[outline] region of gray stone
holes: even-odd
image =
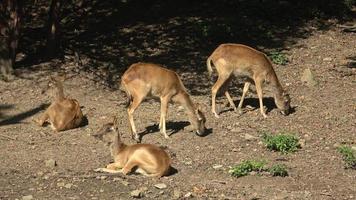
[[[56,166],[57,166],[57,164],[55,160],[53,159],[48,159],[50,160],[46,160],[45,163],[46,167],[53,168]]]
[[[130,195],[132,196],[130,197],[137,198],[141,198],[142,196],[142,192],[139,190],[134,190],[132,191],[131,191]]]
[[[300,139],[299,142],[300,147],[303,148],[304,148],[306,144],[306,140],[304,139]]]
[[[129,182],[123,180],[123,181],[120,182],[125,186],[128,186],[129,184]]]
[[[219,169],[223,167],[223,165],[213,165],[214,170],[215,169]]]
[[[173,198],[176,199],[182,198],[181,197],[182,195],[180,190],[176,189],[174,189],[173,194]]]
[[[28,196],[24,196],[23,195],[22,200],[32,200],[33,198],[33,196],[31,195],[26,195]]]
[[[247,140],[255,140],[259,138],[257,137],[256,137],[247,133],[244,135],[244,139]]]
[[[58,182],[57,185],[59,187],[64,187],[65,185],[65,183],[63,182]]]
[[[305,69],[301,78],[301,81],[306,83],[309,86],[316,86],[318,82],[316,80],[314,75],[310,69],[308,68],[306,69]]]
[[[192,193],[190,192],[186,193],[184,196],[185,198],[189,198],[192,197]]]
[[[161,183],[154,185],[154,186],[159,189],[163,189],[167,188],[167,185],[163,183]]]
[[[66,184],[63,186],[68,189],[69,189],[74,185],[70,183]]]

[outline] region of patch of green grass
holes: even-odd
[[[341,152],[344,161],[345,163],[345,167],[347,168],[356,169],[356,154],[355,149],[354,151],[351,147],[345,146],[341,146],[337,148],[340,154]]]
[[[246,160],[248,161],[244,161],[238,165],[233,167],[229,170],[229,172],[232,176],[237,177],[245,176],[252,171],[259,172],[265,171],[265,163],[264,161]]]
[[[282,164],[276,164],[271,167],[270,168],[266,167],[266,163],[265,161],[247,160],[242,162],[238,165],[233,167],[229,170],[229,173],[233,176],[238,178],[239,177],[245,176],[252,172],[256,172],[259,173],[263,172],[267,172],[273,176],[279,176],[283,177],[288,176],[288,172],[286,166]]]
[[[284,154],[296,151],[299,147],[300,148],[299,140],[296,136],[289,134],[282,134],[274,135],[267,133],[263,133],[262,137],[263,141],[268,149],[275,151],[278,151],[284,153]]]
[[[271,175],[274,176],[279,176],[283,177],[288,176],[288,173],[285,165],[281,164],[276,164],[274,165],[268,170]]]
[[[284,53],[277,51],[273,51],[268,54],[268,55],[272,62],[279,65],[286,65],[288,63],[288,59]]]

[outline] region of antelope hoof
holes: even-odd
[[[140,136],[139,138],[138,134],[136,134],[132,136],[132,140],[133,138],[138,144],[140,141]]]
[[[217,113],[213,111],[213,113],[216,118],[220,118],[218,114]]]
[[[166,139],[170,139],[170,137],[166,134],[164,134],[164,136]]]
[[[237,112],[241,115],[243,114],[243,110],[240,108],[236,110],[238,111]]]

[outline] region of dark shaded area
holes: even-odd
[[[356,68],[356,56],[349,56],[351,57],[347,57],[348,61],[347,65],[345,66],[352,69]]]
[[[92,74],[92,78],[110,87],[117,88],[117,80],[127,67],[134,62],[142,61],[159,63],[177,71],[182,77],[184,82],[194,95],[207,94],[208,85],[205,74],[206,70],[205,61],[209,54],[221,43],[240,43],[248,45],[268,53],[272,50],[286,51],[301,38],[306,38],[315,30],[326,30],[338,23],[343,23],[351,20],[356,14],[350,10],[355,1],[349,0],[303,0],[299,1],[257,0],[219,0],[198,1],[194,0],[167,1],[157,0],[129,0],[125,1],[110,0],[106,1],[84,1],[80,4],[74,4],[63,5],[61,17],[62,28],[61,43],[63,50],[57,57],[67,62],[71,62],[74,66],[71,70],[75,72],[85,71]],[[25,4],[27,14],[24,21],[23,37],[20,45],[21,49],[27,56],[17,64],[21,67],[25,67],[43,62],[43,49],[46,32],[43,27],[47,18],[47,14],[43,8],[49,8],[49,1],[35,1]]]
[[[166,127],[167,133],[169,136],[173,135],[178,132],[182,130],[186,127],[190,125],[190,123],[186,121],[175,122],[167,121],[166,123]],[[160,133],[159,127],[158,124],[154,124],[154,125],[147,126],[145,131],[138,133],[141,141],[143,137],[144,136],[151,133],[155,133],[160,134],[164,137],[162,133]]]
[[[89,125],[89,121],[87,116],[85,115],[84,115],[80,124],[79,127],[84,127],[88,125]]]
[[[0,119],[1,118],[5,117],[4,116],[1,112],[3,110],[11,109],[14,108],[14,105],[4,104],[0,104]]]
[[[48,105],[49,104],[42,104],[32,109],[22,113],[18,114],[14,116],[9,117],[1,121],[0,122],[0,126],[13,124],[20,123],[21,123],[21,121],[36,114],[37,113],[45,109]]]

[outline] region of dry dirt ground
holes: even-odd
[[[269,110],[267,119],[263,119],[258,109],[248,110],[242,116],[223,106],[227,99],[220,98],[219,103],[222,113],[219,119],[214,118],[210,111],[210,89],[213,79],[210,83],[206,73],[189,76],[180,72],[184,82],[201,75],[208,85],[200,96],[192,95],[193,100],[204,105],[207,119],[207,126],[212,133],[204,137],[199,137],[187,130],[188,122],[185,112],[176,105],[170,105],[168,120],[168,128],[172,134],[170,139],[166,139],[156,130],[159,119],[159,103],[153,100],[145,101],[135,113],[136,127],[144,134],[142,142],[166,146],[172,157],[174,167],[178,173],[159,179],[151,179],[139,175],[123,176],[112,176],[101,173],[93,172],[96,168],[105,166],[112,161],[109,150],[103,143],[92,136],[103,124],[109,121],[112,115],[120,114],[121,126],[120,130],[126,143],[132,143],[128,129],[124,94],[116,90],[111,90],[90,79],[91,74],[84,72],[75,73],[70,67],[71,63],[54,61],[24,69],[19,69],[24,76],[12,82],[0,82],[0,199],[19,199],[27,195],[32,195],[34,199],[130,199],[132,190],[141,190],[144,199],[169,199],[178,198],[215,199],[356,199],[356,171],[345,169],[342,159],[335,147],[340,144],[356,145],[356,87],[355,71],[356,37],[355,33],[346,33],[335,27],[327,31],[314,31],[312,35],[291,46],[287,52],[290,62],[285,66],[274,66],[278,76],[290,94],[295,112],[288,116],[283,116],[275,109],[269,94],[265,94],[265,101]],[[70,77],[65,83],[65,92],[71,97],[79,100],[88,119],[88,123],[82,127],[56,134],[48,127],[38,127],[31,121],[43,111],[43,106],[51,101],[41,93],[51,72],[48,68],[65,69]],[[289,177],[279,177],[251,175],[236,179],[228,174],[229,167],[248,159],[263,159],[270,164],[283,163],[288,167]],[[261,142],[260,131],[295,133],[300,139],[305,139],[305,146],[294,153],[285,155],[267,150]],[[318,85],[310,88],[303,83],[300,78],[305,68],[310,68],[315,74]],[[256,109],[257,103],[256,94],[250,92],[246,104]],[[53,168],[47,167],[45,162],[50,159],[56,160],[57,165]],[[234,93],[234,99],[238,104],[241,87]],[[165,183],[168,188],[158,189],[153,186],[159,183]],[[246,134],[255,136],[249,139]],[[192,84],[187,90],[194,89]]]

